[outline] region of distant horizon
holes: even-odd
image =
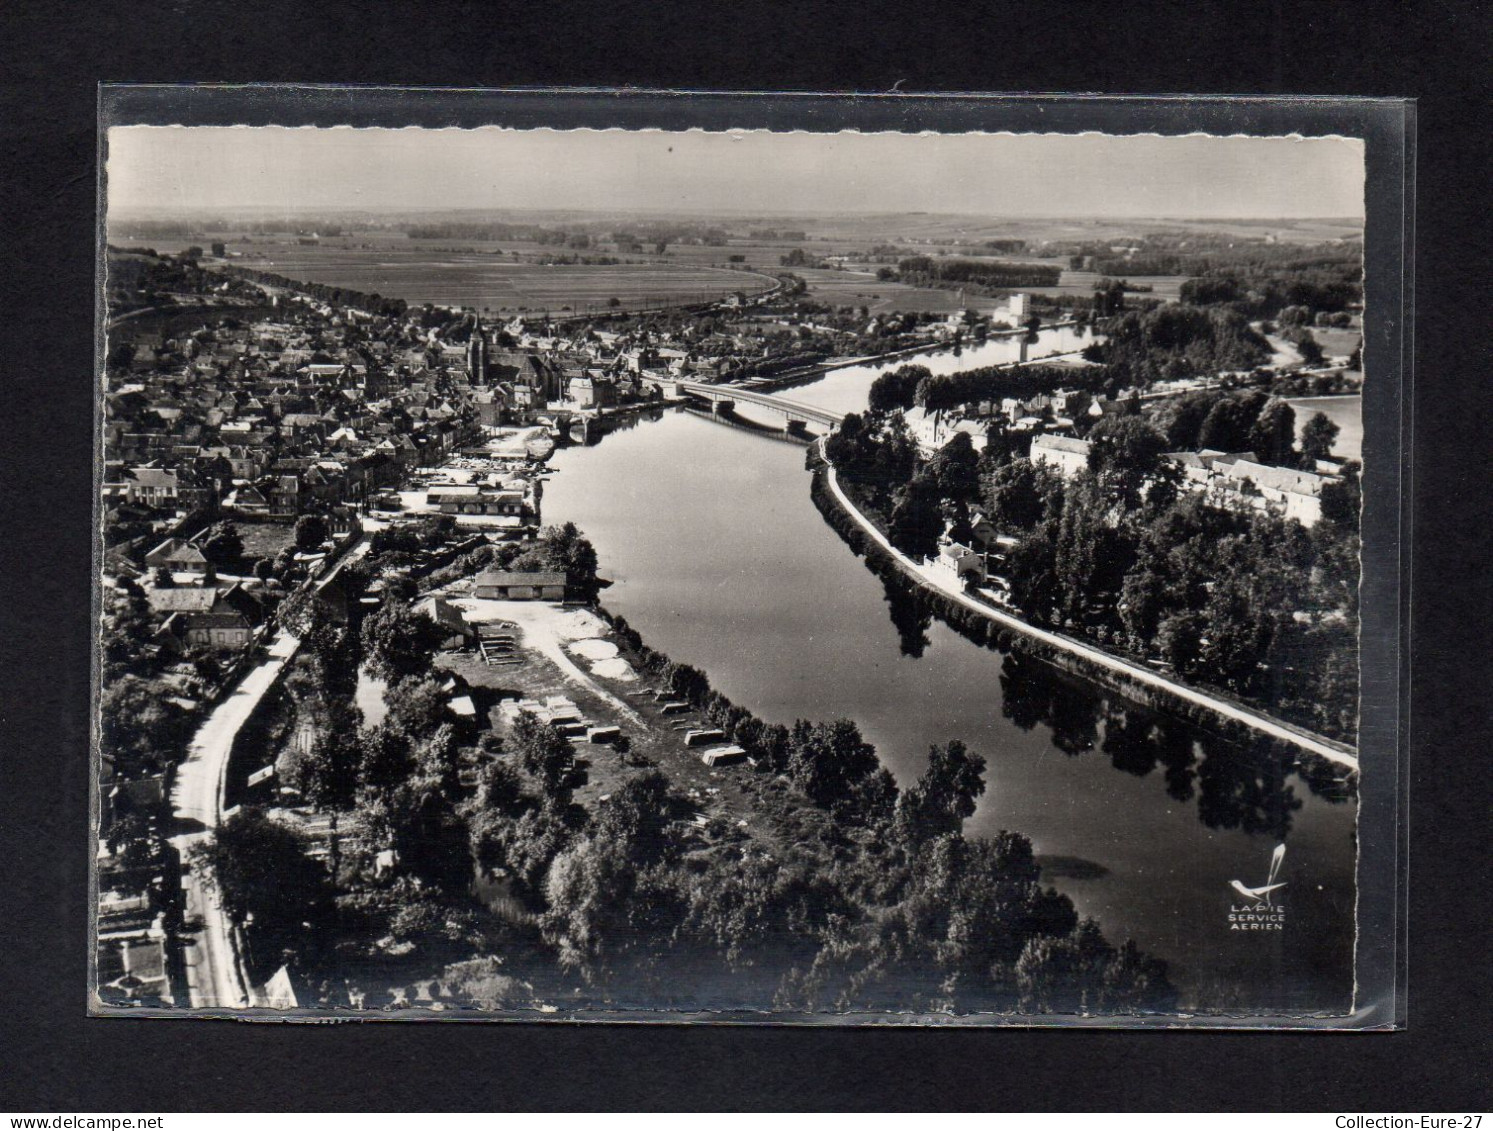
[[[271,205],[250,205],[227,208],[157,208],[147,205],[111,211],[116,218],[209,218],[261,213],[274,216],[303,217],[358,216],[372,219],[401,218],[457,214],[486,215],[509,213],[514,214],[598,216],[618,214],[667,217],[691,215],[746,219],[823,219],[921,216],[1022,221],[1060,220],[1064,221],[1220,223],[1272,224],[1329,223],[1362,224],[1363,217],[1349,214],[1329,214],[1290,216],[1238,215],[1192,216],[1156,214],[1110,215],[1083,213],[1002,213],[938,211],[928,209],[857,212],[835,211],[774,211],[709,208],[654,209],[613,207],[577,208],[480,206],[383,209],[363,209],[330,207],[288,208]]]
[[[108,130],[107,194],[111,215],[267,213],[273,215],[522,212],[771,216],[939,216],[1029,220],[1278,222],[1330,219],[1361,223],[1364,213],[1364,144],[1355,138],[964,133],[953,134],[577,130],[483,128],[468,130],[236,127],[125,126]]]

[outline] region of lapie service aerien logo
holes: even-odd
[[[1283,930],[1285,921],[1285,907],[1277,898],[1275,893],[1287,884],[1277,880],[1286,850],[1284,843],[1277,845],[1272,855],[1267,878],[1259,887],[1249,887],[1238,880],[1230,880],[1230,886],[1238,898],[1231,902],[1228,918],[1230,930]]]

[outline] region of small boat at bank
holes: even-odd
[[[547,435],[541,434],[526,442],[524,446],[526,454],[532,459],[540,461],[547,460],[552,454],[556,446],[555,440]]]

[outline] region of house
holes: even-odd
[[[244,483],[236,487],[223,501],[222,505],[225,510],[246,515],[267,516],[272,512],[269,500],[252,484]]]
[[[164,568],[169,570],[187,568],[183,566],[173,566],[171,562],[182,560],[178,552],[190,546],[186,543],[174,537],[165,540],[147,553],[144,560],[147,569]],[[206,563],[200,552],[192,548],[196,560],[200,560],[202,567],[194,572],[201,572],[205,567]]]
[[[474,585],[474,596],[485,599],[532,600],[563,600],[566,595],[566,577],[564,573],[551,571],[535,572],[517,572],[502,570],[490,570],[478,575]]]
[[[602,375],[588,373],[584,375],[571,377],[567,387],[567,399],[583,408],[597,408],[609,406],[615,402],[616,387],[614,382]]]
[[[955,579],[961,582],[972,579],[978,583],[984,580],[986,571],[984,556],[967,546],[956,542],[947,542],[940,545],[937,555],[933,560],[935,567],[952,574]]]
[[[440,597],[426,597],[413,606],[414,613],[426,615],[447,633],[439,646],[443,649],[453,649],[465,646],[476,638],[476,631],[467,621],[459,608]]]
[[[1031,445],[1030,458],[1033,463],[1044,463],[1054,468],[1064,479],[1071,478],[1088,467],[1090,446],[1088,441],[1071,437],[1044,435],[1035,436]]]
[[[159,508],[175,508],[180,498],[181,484],[178,472],[174,469],[144,466],[126,470],[123,476],[127,499],[130,503]]]
[[[145,561],[148,568],[164,568],[172,573],[181,572],[203,574],[207,572],[208,564],[206,558],[197,547],[174,538],[169,538],[148,553]]]
[[[118,936],[100,936],[97,943],[96,963],[99,998],[112,1004],[168,1004],[173,1003],[164,933],[153,928]]]
[[[507,416],[510,397],[509,393],[501,387],[494,387],[476,391],[472,397],[472,402],[476,410],[478,423],[485,428],[493,428],[503,423]]]
[[[212,611],[219,599],[216,589],[210,586],[194,587],[151,589],[146,596],[152,611],[166,618],[175,613],[199,613]]]
[[[164,645],[184,650],[196,647],[204,647],[221,650],[242,648],[248,644],[252,634],[252,627],[247,617],[237,611],[209,612],[173,612],[165,619],[155,638]]]
[[[999,531],[986,515],[978,511],[970,518],[970,526],[972,533],[971,541],[974,549],[982,553],[988,553],[996,544],[999,535]]]
[[[1248,459],[1241,458],[1218,466],[1224,480],[1243,494],[1257,493],[1256,497],[1264,501],[1264,509],[1274,510],[1309,527],[1321,519],[1320,489],[1332,478],[1311,472],[1260,464]]]

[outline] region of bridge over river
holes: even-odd
[[[676,386],[679,392],[691,398],[707,402],[714,413],[723,415],[729,413],[739,405],[745,405],[781,414],[785,421],[785,430],[792,432],[801,431],[810,423],[828,430],[838,427],[844,416],[826,409],[800,403],[786,398],[759,392],[738,386],[710,385],[696,382],[680,381]]]

